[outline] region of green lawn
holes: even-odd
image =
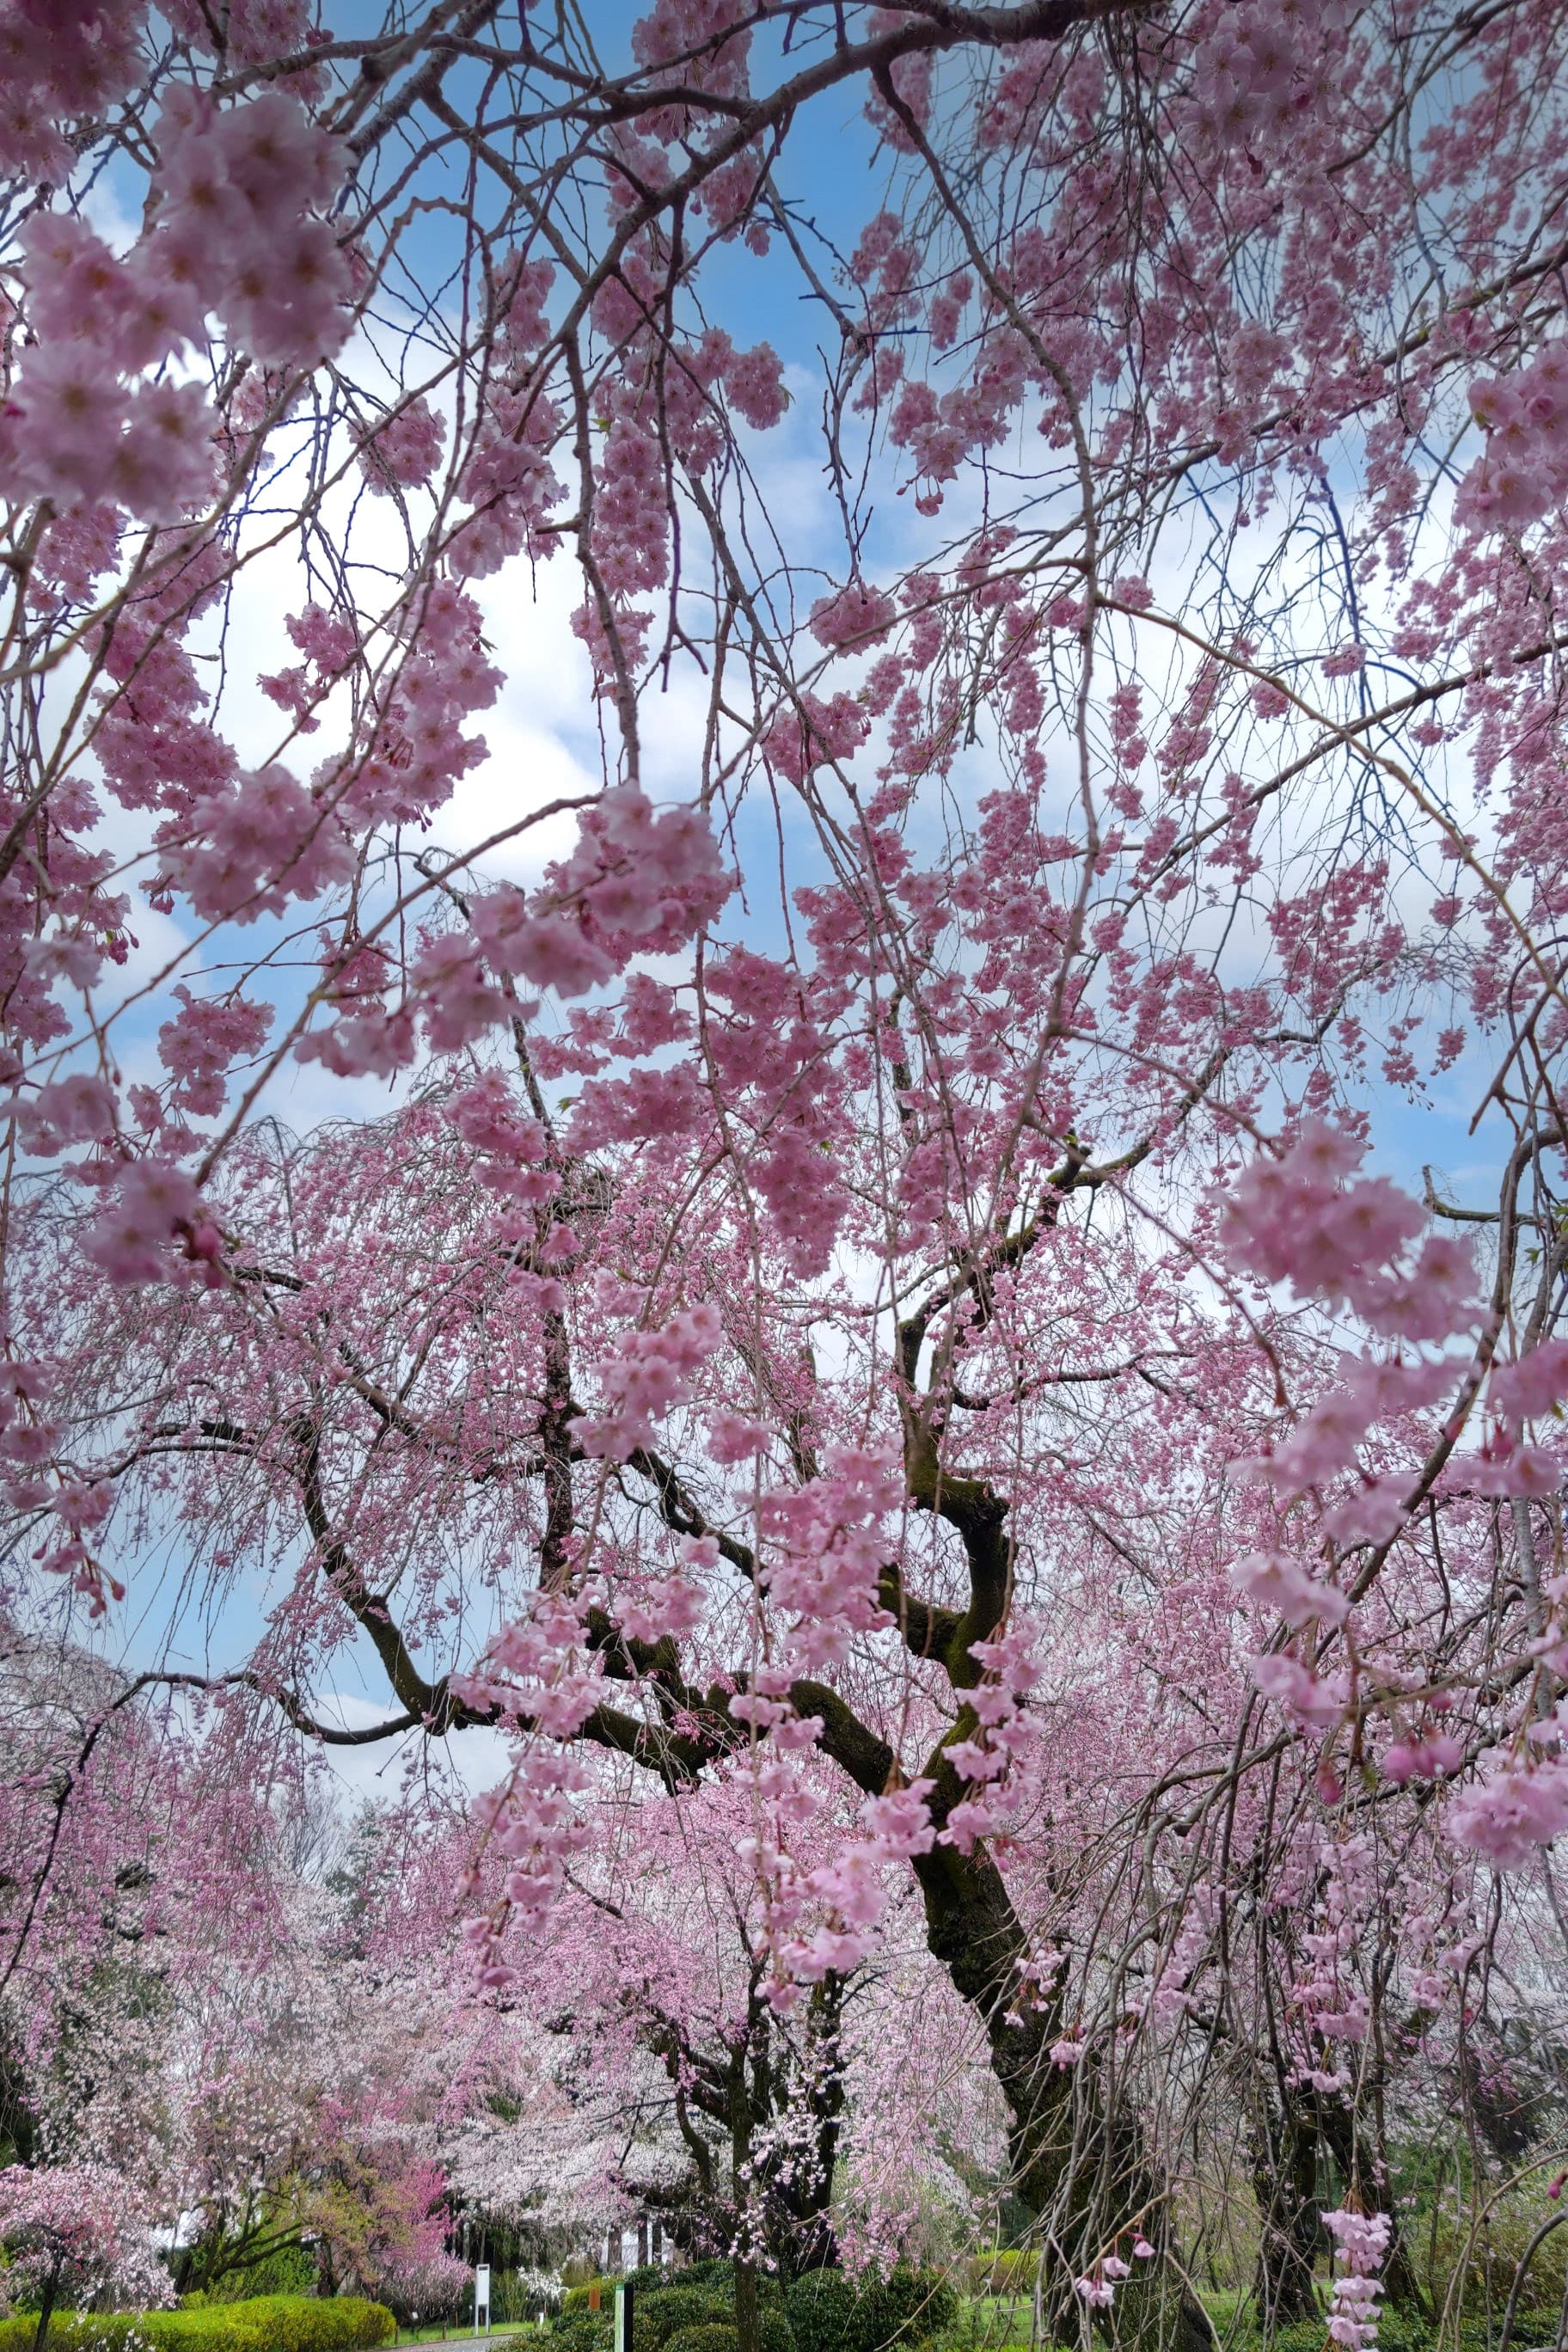
[[[394,2340],[395,2345],[405,2347],[447,2342],[472,2346],[476,2340],[470,2323],[458,2321],[441,2326],[399,2329]],[[540,2331],[534,2323],[496,2323],[489,2341],[498,2344],[513,2336],[540,2339]]]
[[[1016,2347],[1028,2347],[1031,2331],[1031,2297],[1026,2294],[988,2295],[972,2300],[967,2307],[973,2315],[978,2352],[1016,2352]],[[1201,2298],[1222,2339],[1234,2324],[1237,2309],[1246,2298],[1243,2290],[1204,2290]]]
[[[1028,2347],[1031,2331],[1031,2296],[1024,2295],[988,2295],[977,2299],[969,2306],[974,2312],[977,2334],[986,2352],[1003,2352],[1003,2347],[1018,2345]]]

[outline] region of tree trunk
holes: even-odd
[[[43,2352],[49,2323],[55,2305],[64,2262],[63,2251],[56,2255],[42,2297],[37,2326],[34,2341],[34,2352]]]
[[[738,2254],[734,2265],[734,2298],[738,2352],[758,2352],[758,2302],[755,2268],[751,2261]]]
[[[833,2266],[839,2253],[830,2215],[844,2099],[838,2039],[846,1982],[840,1974],[831,1971],[812,1990],[807,2012],[807,2108],[813,2126],[813,2163],[800,2168],[795,2185],[780,2195],[792,2222],[787,2242],[778,2248],[782,2271],[792,2276]]]
[[[998,1868],[978,1844],[968,1857],[942,1845],[913,1860],[925,1906],[929,1948],[985,2028],[994,2072],[1007,2105],[1013,2188],[1045,2226],[1044,2303],[1048,2322],[1074,2336],[1083,2310],[1074,2282],[1120,2245],[1124,2259],[1139,2230],[1158,2248],[1167,2240],[1163,2201],[1150,2164],[1139,2121],[1114,2094],[1093,2057],[1064,2069],[1049,2058],[1063,2024],[1060,1991],[1025,2010],[1019,1968],[1028,1956],[1027,1943]],[[1104,2335],[1142,2352],[1213,2352],[1206,2314],[1167,2261],[1137,2261],[1112,2304],[1094,2315]]]
[[[1253,2137],[1253,2173],[1260,2222],[1260,2240],[1255,2292],[1266,2343],[1279,2327],[1318,2315],[1313,2270],[1321,2232],[1318,2186],[1319,2131],[1314,2118],[1287,2095],[1278,2112],[1266,2100],[1260,2127]]]
[[[1318,2109],[1324,2140],[1346,2184],[1360,2184],[1368,2204],[1386,2211],[1390,2225],[1389,2247],[1381,2272],[1388,2304],[1405,2311],[1427,2316],[1429,2308],[1400,2227],[1394,2198],[1368,2193],[1368,2179],[1380,2177],[1358,2146],[1358,2124],[1354,2111],[1335,2102],[1323,2102]]]
[[[734,2294],[737,2352],[759,2352],[757,2287],[750,2239],[751,2219],[750,2200],[752,2120],[748,2077],[748,2043],[743,2041],[733,2053],[730,2069],[730,2092],[731,2149],[731,2197],[735,2220]]]

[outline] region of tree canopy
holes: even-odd
[[[917,2182],[993,2236],[1005,2209],[1037,2261],[1037,2328],[1207,2347],[1217,2245],[1265,2336],[1319,2311],[1347,2352],[1375,2341],[1379,2296],[1458,2328],[1472,2254],[1417,2263],[1407,2185],[1459,2101],[1467,2247],[1505,2194],[1546,2200],[1560,2107],[1568,1575],[1563,1551],[1568,853],[1559,585],[1568,590],[1568,19],[1556,0],[669,1],[580,9],[564,0],[0,0],[0,1040],[6,1126],[0,1402],[6,1706],[5,2070],[21,2172],[115,2163],[162,2214],[200,2213],[207,2264],[321,2238],[345,2284],[445,2261],[462,2197],[535,2230],[539,2255],[640,2207],[733,2261],[741,2352],[759,2352],[756,2275],[896,2253]],[[344,1845],[342,1773],[376,1799]],[[262,1998],[244,1955],[289,1954]]]

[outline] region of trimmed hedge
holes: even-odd
[[[1037,2250],[1026,2248],[992,2248],[980,2250],[968,2259],[967,2282],[972,2295],[1018,2295],[1031,2292],[1040,2260]]]
[[[882,2352],[893,2345],[911,2345],[952,2332],[960,2318],[960,2298],[940,2272],[900,2266],[884,2280],[850,2278],[838,2269],[806,2273],[784,2290],[769,2273],[756,2274],[761,2352]],[[694,2263],[638,2294],[634,2304],[634,2352],[735,2352],[731,2343],[688,2344],[689,2336],[713,2326],[733,2331],[733,2263],[719,2256]],[[607,2352],[612,2340],[614,2280],[601,2280],[601,2311],[589,2312],[587,2286],[572,2289],[552,2331],[565,2352]]]
[[[590,2311],[585,2305],[567,2309],[551,2323],[551,2338],[565,2347],[565,2352],[603,2352],[613,2341],[613,2300],[598,2312]]]
[[[702,2257],[682,2267],[679,2272],[665,2273],[666,2284],[671,2288],[699,2287],[721,2294],[728,2305],[733,2302],[734,2262],[730,2256]],[[782,2305],[784,2291],[775,2273],[758,2268],[754,2273],[757,2298],[760,2308]]]
[[[259,2297],[236,2303],[168,2311],[100,2314],[58,2313],[50,2319],[46,2352],[366,2352],[390,2343],[396,2329],[393,2315],[385,2306],[358,2297],[318,2298],[300,2295]],[[0,2352],[32,2352],[37,2317],[24,2315],[0,2322]]]
[[[707,2343],[705,2332],[716,2327],[735,2336],[731,2266],[717,2262],[680,2272],[667,2283],[636,2294],[633,2312],[633,2352],[735,2352],[734,2343]],[[600,2311],[594,2313],[582,2301],[563,2315],[551,2332],[568,2352],[607,2352],[613,2335],[613,2290],[606,2281]],[[759,2277],[759,2352],[798,2352],[775,2281]],[[702,2334],[703,2343],[692,2345],[687,2339]],[[585,2289],[572,2292],[585,2298]]]
[[[884,2281],[871,2277],[861,2283],[835,2269],[811,2272],[792,2283],[784,2303],[798,2352],[884,2352],[884,2347],[898,2343],[914,2343],[952,2331],[959,2316],[959,2297],[941,2273],[899,2266]]]
[[[913,2345],[951,2334],[959,2322],[959,2298],[939,2270],[911,2270],[902,2264],[883,2279],[848,2279],[842,2270],[810,2270],[786,2289],[766,2272],[757,2273],[757,2334],[762,2352],[883,2352],[893,2345]],[[665,2276],[668,2284],[644,2289],[632,2305],[632,2352],[736,2352],[736,2264],[717,2255]],[[552,2333],[563,2352],[608,2352],[614,2328],[615,2279],[599,2279],[599,2311],[588,2311],[588,2288],[574,2285]],[[710,2336],[710,2327],[724,2331],[724,2344]],[[1324,2352],[1321,2339],[1310,2352]]]
[[[634,2352],[660,2352],[671,2339],[710,2324],[732,2326],[733,2315],[722,2297],[699,2285],[671,2285],[647,2292],[634,2299],[633,2315]]]
[[[588,2311],[591,2290],[595,2287],[599,2290],[602,2313],[613,2310],[615,2288],[619,2282],[616,2277],[601,2276],[568,2289],[563,2297],[562,2313],[568,2315]]]
[[[1436,2326],[1417,2315],[1386,2308],[1379,2313],[1378,2352],[1433,2352],[1439,2339]],[[1531,2352],[1531,2347],[1555,2346],[1561,2317],[1559,2309],[1516,2309],[1510,2341],[1510,2352]],[[1272,2339],[1272,2352],[1325,2352],[1325,2321],[1300,2321],[1278,2329]],[[1484,2319],[1467,2317],[1461,2321],[1458,2332],[1459,2352],[1496,2352],[1500,2344],[1504,2301],[1499,2300],[1489,2329]],[[1453,2346],[1452,2329],[1444,2334],[1445,2345]]]
[[[738,2352],[738,2333],[732,2322],[710,2320],[682,2328],[668,2339],[668,2352]]]

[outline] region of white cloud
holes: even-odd
[[[324,1751],[330,1769],[338,1782],[345,1810],[366,1799],[384,1801],[399,1786],[404,1769],[428,1745],[425,1733],[416,1731],[359,1748],[331,1747]],[[453,1732],[438,1744],[439,1758],[470,1798],[495,1785],[505,1776],[510,1759],[506,1742],[499,1733],[485,1728]],[[351,1693],[331,1691],[316,1694],[311,1703],[320,1722],[341,1730],[363,1730],[389,1719],[389,1708]]]
[[[514,719],[506,709],[486,715],[483,731],[489,757],[460,782],[449,803],[432,819],[431,840],[440,849],[460,854],[557,801],[592,796],[599,788],[599,778],[584,767],[560,737],[542,726]],[[568,855],[576,838],[578,819],[567,810],[531,824],[483,856],[477,869],[485,878],[534,884],[548,863]],[[508,706],[521,698],[509,694]]]

